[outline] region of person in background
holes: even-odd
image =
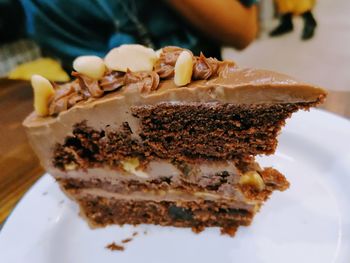
[[[0,45],[11,42],[23,36],[24,34],[24,19],[23,8],[22,10],[21,5],[18,1],[10,0],[0,0]]]
[[[269,33],[271,37],[282,35],[293,31],[293,27],[292,18],[293,15],[301,15],[304,21],[304,26],[302,34],[302,39],[305,40],[309,39],[313,37],[314,33],[317,23],[312,13],[312,9],[315,4],[315,0],[274,0],[279,14],[281,15],[280,19],[280,23],[274,30]]]
[[[214,56],[220,58],[220,46],[226,44],[242,50],[255,39],[258,29],[256,0],[222,0],[212,1],[190,0],[166,0],[162,1],[150,0],[97,0],[93,1],[79,0],[66,1],[36,0],[21,0],[26,16],[27,34],[38,43],[45,54],[59,59],[68,70],[74,58],[81,55],[91,54],[103,57],[111,48],[128,43],[139,43],[156,49],[169,45],[175,45],[190,49],[197,55],[202,50],[206,56]]]

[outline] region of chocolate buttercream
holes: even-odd
[[[133,85],[136,85],[137,89],[142,93],[153,91],[157,89],[160,81],[159,76],[156,72],[152,71],[135,72],[127,71],[125,75],[124,84],[126,89]]]
[[[103,96],[104,92],[99,85],[98,80],[93,79],[82,74],[77,72],[72,72],[72,76],[76,77],[78,79],[80,86],[80,88],[78,88],[77,92],[82,94],[87,98],[91,97],[96,98]]]
[[[124,82],[125,74],[124,72],[113,71],[109,71],[100,81],[100,85],[105,92],[114,91],[124,86]]]
[[[59,86],[55,84],[55,95],[49,105],[49,115],[56,115],[69,109],[75,105],[84,101],[88,103],[97,99],[106,97],[122,95],[126,93],[137,93],[142,96],[147,94],[155,98],[159,93],[161,98],[164,91],[171,90],[172,97],[181,100],[187,95],[191,98],[196,97],[189,94],[194,92],[183,90],[196,88],[199,94],[203,91],[208,92],[205,97],[209,96],[208,100],[222,100],[226,102],[241,103],[258,103],[263,97],[264,103],[268,103],[267,97],[271,98],[271,104],[275,100],[289,102],[295,95],[304,97],[311,96],[313,92],[321,94],[326,94],[323,90],[306,84],[300,83],[295,80],[281,74],[250,69],[240,69],[232,61],[219,61],[214,58],[207,58],[201,53],[199,57],[193,56],[193,72],[192,77],[193,81],[185,87],[176,87],[173,82],[174,69],[178,56],[185,49],[177,47],[164,47],[162,51],[153,71],[133,72],[128,70],[126,73],[115,71],[107,71],[101,80],[95,80],[76,72],[72,72],[72,76],[77,78],[69,83]],[[234,95],[236,102],[231,100],[230,95]],[[283,90],[275,90],[275,88],[283,86]],[[284,97],[279,99],[275,95]],[[223,91],[227,86],[227,92]],[[255,96],[251,98],[248,96]]]
[[[159,58],[155,65],[155,70],[160,77],[164,79],[170,78],[174,76],[174,68],[177,59],[180,54],[184,49],[179,47],[172,46],[168,46],[163,48]]]
[[[118,92],[123,87],[126,89],[135,89],[142,93],[148,93],[156,91],[159,87],[161,79],[168,79],[174,77],[174,68],[179,54],[185,49],[177,47],[165,47],[160,55],[160,57],[156,63],[153,71],[133,72],[129,70],[125,73],[116,71],[107,71],[103,77],[99,80],[93,79],[80,73],[73,71],[71,75],[77,79],[60,86],[55,83],[55,95],[49,106],[49,115],[55,115],[72,107],[79,102],[88,100],[90,98],[99,98],[111,92]],[[206,80],[211,78],[220,76],[231,68],[235,68],[235,63],[228,61],[219,61],[214,58],[207,58],[202,54],[198,57],[193,56],[193,80]]]
[[[217,71],[219,67],[219,61],[213,58],[207,58],[201,53],[199,57],[194,60],[196,60],[193,69],[193,74],[192,78],[195,80],[199,80],[201,79],[206,80],[210,78],[211,76],[216,75]],[[234,66],[233,63],[232,66]]]

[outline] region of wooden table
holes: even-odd
[[[32,110],[33,97],[31,88],[28,82],[20,81],[12,81],[4,79],[0,79],[0,172],[0,225],[4,221],[15,205],[22,196],[35,181],[44,173],[44,169],[40,166],[38,160],[27,141],[24,131],[21,124],[23,120]],[[330,92],[327,101],[322,107],[345,117],[350,118],[350,92],[335,92]]]

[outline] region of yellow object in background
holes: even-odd
[[[291,13],[295,15],[299,15],[308,11],[312,10],[315,4],[315,0],[275,0],[278,9],[278,13],[282,14]]]
[[[15,79],[30,80],[32,75],[37,74],[42,76],[52,81],[65,82],[70,80],[69,75],[64,71],[59,62],[53,59],[49,58],[39,58],[39,59],[29,62],[24,63],[18,66],[9,73],[8,78],[11,79]]]

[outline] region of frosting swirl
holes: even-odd
[[[136,72],[127,71],[124,78],[124,84],[126,88],[131,85],[136,85],[141,93],[147,93],[151,91],[153,91],[157,89],[160,81],[160,77],[159,76],[156,72],[152,71],[148,71]]]
[[[194,65],[192,78],[195,80],[205,79],[205,80],[210,78],[211,76],[216,74],[219,65],[219,61],[213,58],[206,58],[202,52],[198,58],[196,58],[196,61]]]
[[[125,74],[124,72],[114,71],[109,71],[100,81],[100,85],[105,92],[113,91],[118,89],[122,87],[124,84],[124,78]]]
[[[155,72],[161,77],[159,78],[165,79],[170,78],[174,76],[174,69],[177,59],[182,51],[186,50],[184,49],[179,47],[173,46],[169,46],[163,48],[159,58],[155,65]],[[188,50],[191,54],[193,53]]]

